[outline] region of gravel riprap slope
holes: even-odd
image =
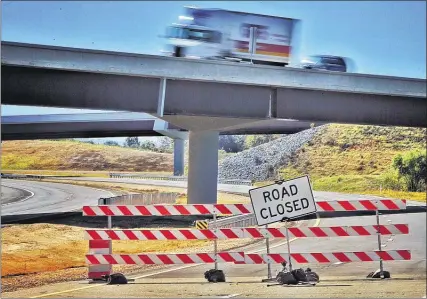
[[[219,166],[219,177],[226,179],[246,179],[260,181],[275,178],[275,172],[280,166],[284,166],[289,160],[293,153],[310,141],[323,130],[325,126],[320,126],[294,134],[288,135],[275,140],[244,151],[224,159]]]

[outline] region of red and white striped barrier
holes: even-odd
[[[397,200],[383,199],[377,200],[370,200],[334,201],[321,201],[317,202],[317,207],[318,211],[322,211],[326,212],[331,211],[365,211],[386,210],[397,210],[406,209],[406,200],[402,200],[396,199]]]
[[[205,230],[189,229],[161,230],[87,230],[85,233],[85,239],[94,240],[204,240],[225,239],[248,238],[286,238],[286,228],[224,228],[222,229],[203,229]],[[324,227],[292,227],[288,229],[290,237],[296,237],[300,238],[309,237],[335,237],[358,236],[368,236],[377,235],[378,230],[383,235],[388,235],[409,234],[409,228],[407,224],[391,224],[386,225],[350,226]]]
[[[92,254],[111,254],[110,249],[111,241],[99,240],[89,240],[89,253]],[[88,278],[91,279],[100,279],[103,275],[107,275],[111,274],[112,270],[112,265],[107,264],[104,264],[100,265],[89,265],[88,274]]]
[[[108,206],[104,205],[96,206],[83,206],[83,216],[160,216],[183,215],[210,215],[215,214],[222,215],[253,214],[253,208],[251,204],[196,204],[194,205],[148,205],[142,206],[120,205]],[[317,210],[320,212],[343,211],[366,211],[385,210],[398,210],[406,208],[406,200],[395,200],[382,199],[378,200],[365,200],[343,201],[317,201]]]
[[[159,230],[87,230],[85,233],[85,239],[94,240],[204,240],[229,239],[244,238],[244,231],[238,227],[234,229],[217,229],[217,231],[206,229],[202,230],[194,229]]]
[[[103,265],[126,264],[136,264],[140,265],[147,264],[188,264],[211,263],[215,263],[215,254],[211,253],[195,253],[193,254],[90,254],[86,255],[86,260],[89,265]],[[243,252],[218,252],[216,261],[219,263],[244,263],[245,259]]]
[[[251,214],[253,211],[251,204],[195,204],[193,205],[156,205],[134,206],[129,205],[123,206],[124,205],[106,206],[83,206],[83,216],[160,216],[183,215],[205,215],[220,214],[224,215],[247,214]]]
[[[86,255],[86,260],[89,265],[103,265],[126,264],[184,264],[215,263],[215,254],[211,253],[196,253],[194,254],[92,254]],[[360,262],[370,262],[382,260],[384,261],[401,260],[411,260],[411,250],[391,250],[389,251],[351,252],[313,253],[291,253],[291,258],[299,264],[313,263]],[[242,252],[221,252],[217,254],[217,262],[222,263],[249,264],[280,263],[288,259],[288,253],[262,254],[246,254]]]
[[[388,225],[347,226],[325,227],[294,227],[288,228],[289,237],[305,238],[308,237],[337,237],[360,236],[366,236],[377,235],[378,231],[384,235],[409,234],[409,228],[407,224],[391,224]],[[286,238],[286,228],[243,228],[245,237],[250,238]]]
[[[383,261],[406,260],[411,260],[411,254],[410,250],[391,250],[389,251],[354,252],[344,252],[322,253],[291,253],[291,258],[299,264],[314,263],[332,263],[341,262],[345,263],[350,262],[366,262],[379,261],[381,258]],[[284,261],[289,261],[289,255],[286,253],[277,253],[275,254],[245,254],[245,259],[244,264],[255,264],[276,263],[280,263]],[[243,264],[238,262],[237,262],[239,264]]]

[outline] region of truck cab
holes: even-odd
[[[169,39],[169,44],[173,46],[173,56],[178,57],[185,57],[185,50],[188,48],[193,48],[198,46],[202,46],[206,44],[210,45],[216,48],[215,45],[221,43],[222,34],[218,31],[208,27],[201,26],[190,24],[173,24],[167,28],[165,37]]]

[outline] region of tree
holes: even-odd
[[[173,152],[173,142],[171,138],[166,136],[164,137],[159,137],[157,141],[157,148],[159,152],[165,153],[169,153]]]
[[[156,146],[154,142],[150,141],[147,140],[147,141],[142,142],[139,147],[140,149],[152,151],[156,151]]]
[[[104,145],[111,146],[120,146],[118,142],[112,140],[108,140],[104,142]]]
[[[221,149],[229,153],[236,153],[244,150],[245,136],[233,135],[221,135],[219,138],[219,149]]]
[[[125,139],[124,146],[127,147],[134,148],[138,148],[140,147],[140,143],[138,137],[128,137]]]
[[[399,176],[404,178],[408,191],[416,192],[417,191],[426,191],[427,162],[426,161],[426,153],[422,151],[417,150],[415,151],[410,151],[403,155],[400,154],[395,157],[393,161],[393,167],[398,170]]]

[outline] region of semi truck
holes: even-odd
[[[207,9],[192,7],[185,7],[185,14],[179,17],[179,22],[168,26],[165,37],[168,41],[168,45],[172,48],[170,52],[172,56],[202,59],[215,59],[258,64],[284,66],[288,65],[297,48],[301,21],[296,19],[232,11],[220,9]]]

